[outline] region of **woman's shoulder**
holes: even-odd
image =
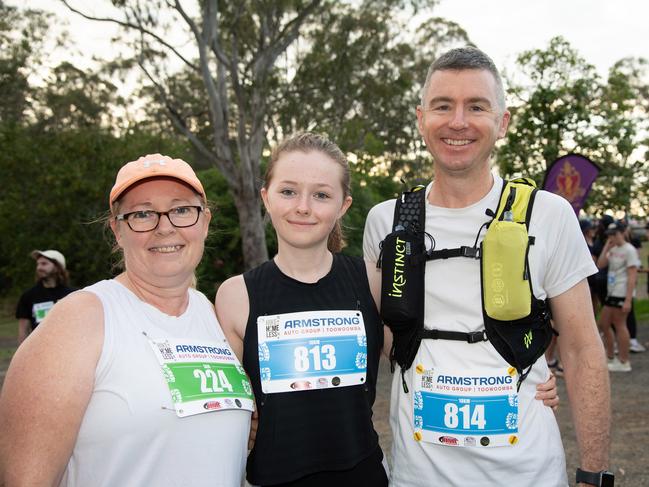
[[[100,298],[96,293],[86,289],[82,289],[71,293],[57,302],[48,315],[46,319],[50,321],[57,320],[73,323],[77,321],[88,322],[88,318],[99,316],[103,318],[103,306]]]
[[[227,279],[219,285],[216,296],[217,303],[219,300],[219,296],[226,297],[230,298],[245,291],[246,287],[245,285],[244,274],[240,274],[231,277]]]
[[[250,304],[246,286],[244,280],[243,275],[236,275],[223,282],[218,288],[215,300],[215,311],[219,322],[224,332],[228,335],[232,330],[236,330],[242,338],[249,313]]]

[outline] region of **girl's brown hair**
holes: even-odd
[[[267,189],[273,175],[273,171],[280,156],[285,153],[292,152],[302,152],[307,153],[315,151],[322,153],[338,164],[343,170],[343,174],[341,180],[341,184],[344,198],[351,195],[350,180],[351,179],[349,165],[346,157],[339,147],[333,142],[323,135],[310,132],[300,132],[282,140],[272,151],[265,175],[263,187]],[[332,253],[339,252],[344,248],[346,244],[340,220],[337,220],[335,225],[328,238],[327,247]]]

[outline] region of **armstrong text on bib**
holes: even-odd
[[[499,368],[471,370],[457,370],[426,367],[423,363],[415,366],[413,403],[414,415],[414,434],[415,440],[456,447],[490,447],[515,445],[518,441],[518,397],[516,389],[516,371],[512,368]]]
[[[227,342],[213,342],[171,339],[157,340],[148,340],[161,366],[163,375],[168,385],[177,415],[181,417],[227,409],[241,409],[253,411],[253,398],[251,386],[243,368]]]
[[[367,357],[367,341],[362,313],[357,310],[325,310],[262,316],[257,319],[259,360],[262,390],[265,394],[314,389],[332,388],[364,384],[366,379]]]

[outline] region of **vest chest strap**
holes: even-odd
[[[485,330],[474,332],[461,332],[433,329],[425,329],[421,331],[420,335],[422,339],[439,339],[448,340],[465,341],[469,343],[478,343],[484,341],[489,341]]]
[[[445,259],[457,257],[463,257],[479,259],[480,257],[480,250],[478,247],[461,246],[461,247],[452,249],[430,250],[426,252],[427,256],[426,260],[430,260]]]

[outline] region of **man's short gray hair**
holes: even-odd
[[[446,52],[436,59],[429,67],[424,85],[421,92],[421,106],[424,107],[424,99],[429,87],[431,77],[436,71],[455,70],[485,70],[490,72],[493,76],[496,82],[496,94],[498,106],[503,113],[506,108],[504,90],[501,77],[492,59],[479,49],[472,46],[459,47]]]

